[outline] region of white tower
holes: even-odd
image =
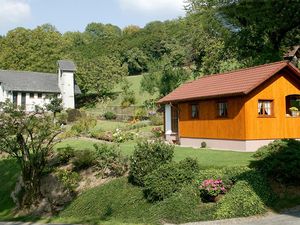
[[[75,100],[74,96],[75,88],[74,74],[76,70],[76,67],[73,61],[65,60],[59,60],[58,63],[58,85],[61,92],[61,96],[64,109],[74,109],[75,107]]]

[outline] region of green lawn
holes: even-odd
[[[225,151],[205,149],[200,149],[188,148],[177,146],[175,149],[174,161],[179,161],[184,159],[188,157],[196,158],[198,161],[201,167],[216,167],[218,168],[226,166],[244,166],[248,165],[251,159],[252,153],[235,152],[231,151]],[[60,143],[55,147],[64,147],[68,145],[76,149],[93,149],[93,144],[97,143],[89,140],[75,140],[69,139]],[[134,152],[135,141],[130,141],[132,142],[128,142],[120,144],[121,151],[126,155],[130,155]]]

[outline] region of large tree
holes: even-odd
[[[53,123],[52,118],[42,111],[37,111],[33,113],[27,114],[22,108],[16,107],[10,102],[7,102],[1,105],[0,122],[1,129],[0,130],[0,150],[7,153],[16,160],[21,170],[20,188],[16,196],[17,204],[18,208],[27,208],[33,205],[38,204],[41,197],[40,186],[41,179],[47,163],[47,158],[53,148],[54,144],[58,141],[57,136],[60,132],[59,126]]]
[[[299,33],[300,22],[300,15],[299,11],[300,5],[300,1],[290,0],[263,0],[259,1],[253,0],[187,0],[187,9],[189,13],[201,15],[212,15],[211,20],[212,21],[218,20],[222,27],[228,30],[231,34],[226,40],[226,45],[233,51],[237,52],[239,59],[247,59],[249,64],[257,64],[282,59],[282,53],[281,49],[285,47],[283,44],[286,37],[289,37],[295,40],[288,43],[293,44],[297,44],[298,39],[289,36],[290,33],[298,31]],[[215,25],[212,30],[217,31],[219,30]]]
[[[8,32],[7,34],[2,40],[0,44],[1,49],[0,54],[0,69],[7,69],[31,71],[48,72],[56,72],[57,68],[57,60],[62,59],[66,55],[69,44],[55,28],[48,24],[46,24],[31,30],[23,28],[17,28],[13,30]]]
[[[103,57],[96,58],[81,62],[78,66],[77,79],[79,85],[85,94],[95,93],[99,98],[104,97],[112,93],[114,86],[123,80],[124,77],[128,75],[128,70],[126,65],[121,66],[121,61],[115,58],[103,56]]]

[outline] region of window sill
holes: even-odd
[[[274,116],[259,116],[256,118],[277,118]]]

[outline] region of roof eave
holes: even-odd
[[[158,101],[157,103],[161,105],[169,104],[170,103],[174,103],[187,102],[201,100],[208,100],[220,98],[234,97],[246,95],[244,92],[235,92],[237,93],[232,93],[217,95],[205,96],[199,97],[187,98],[171,100]]]

